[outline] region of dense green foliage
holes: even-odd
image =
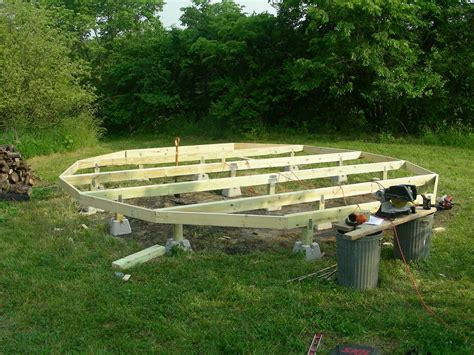
[[[97,126],[91,109],[95,99],[94,90],[84,82],[89,78],[89,68],[83,60],[70,58],[70,40],[51,23],[51,13],[46,10],[34,7],[28,4],[19,5],[13,4],[0,8],[0,130],[6,140],[14,140],[27,150],[47,152],[46,147],[38,147],[35,141],[38,136],[41,143],[45,140],[50,147],[49,151],[62,148],[71,148],[94,142],[97,137]]]
[[[474,125],[474,4],[467,0],[285,0],[271,1],[278,14],[245,14],[240,6],[230,0],[212,3],[208,0],[194,0],[191,6],[184,8],[180,28],[163,28],[159,18],[163,0],[93,1],[40,0],[31,2],[11,0],[14,5],[0,7],[0,38],[1,84],[0,101],[1,129],[10,131],[8,138],[20,131],[21,141],[36,140],[31,135],[51,136],[56,146],[71,147],[85,141],[67,130],[78,122],[87,122],[81,136],[97,137],[96,126],[91,116],[93,100],[96,115],[111,134],[138,131],[178,133],[182,134],[200,131],[213,136],[244,134],[256,136],[267,130],[293,130],[299,132],[361,132],[395,136],[401,134],[456,137],[465,135]]]
[[[224,129],[243,132],[260,131],[266,127],[302,128],[308,131],[362,130],[366,131],[416,134],[428,130],[449,129],[472,126],[474,114],[473,94],[474,58],[473,4],[466,1],[343,1],[287,0],[275,3],[279,15],[262,14],[246,16],[232,0],[213,4],[204,0],[195,0],[193,6],[185,8],[181,20],[184,27],[167,31],[158,26],[123,36],[113,44],[112,54],[108,57],[101,73],[100,93],[102,97],[101,111],[110,130],[122,129],[124,125],[130,129],[176,127],[201,122],[209,129],[222,134]]]

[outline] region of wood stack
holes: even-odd
[[[31,171],[31,168],[27,165],[26,161],[22,159],[21,154],[11,145],[0,145],[0,193],[1,197],[9,199],[16,199],[15,196],[20,197],[17,199],[28,199],[28,198],[32,191],[32,187],[35,183],[35,179]]]

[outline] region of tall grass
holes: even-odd
[[[100,126],[97,119],[87,114],[81,114],[78,118],[65,120],[55,127],[47,129],[22,131],[4,131],[0,133],[0,144],[13,144],[22,154],[26,158],[34,156],[51,154],[51,153],[71,151],[97,144],[104,131]]]

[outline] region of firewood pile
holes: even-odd
[[[0,145],[0,199],[21,200],[28,199],[32,191],[32,187],[35,183],[35,179],[32,173],[31,168],[27,165],[26,161],[22,159],[21,154],[11,145]]]

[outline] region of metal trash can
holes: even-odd
[[[382,239],[382,231],[356,240],[350,240],[344,239],[344,234],[338,231],[336,232],[337,257],[338,264],[337,269],[337,277],[339,284],[345,286],[363,290],[368,289],[376,288],[378,281],[378,275],[381,251]]]
[[[434,217],[434,213],[425,217],[414,220],[397,226],[396,229],[401,248],[407,262],[410,261],[421,260],[429,256],[432,236],[432,230]],[[393,253],[395,258],[402,259],[400,249],[396,240],[394,240],[394,244]]]

